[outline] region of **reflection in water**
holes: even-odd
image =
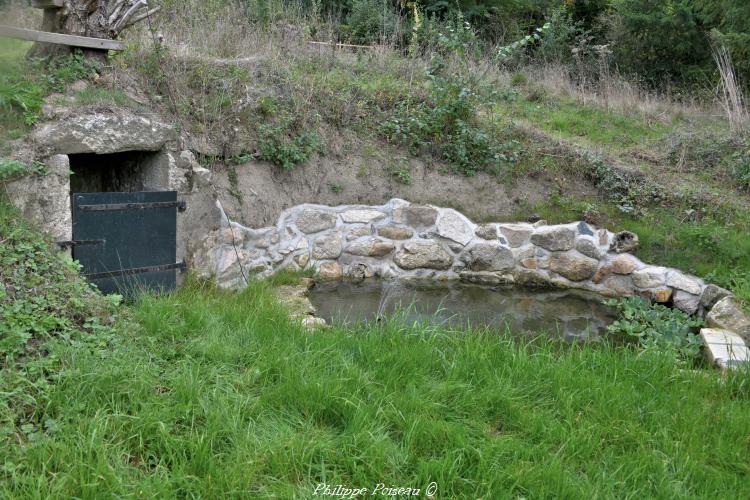
[[[604,335],[606,327],[616,318],[614,311],[602,303],[602,296],[580,291],[536,290],[517,288],[492,288],[455,283],[447,284],[430,284],[395,281],[371,281],[358,284],[343,282],[317,284],[309,297],[321,317],[332,323],[352,323],[380,319],[400,310],[408,322],[421,321],[458,327],[487,327],[500,330],[508,330],[515,334],[534,334],[545,333],[568,340],[589,339]]]

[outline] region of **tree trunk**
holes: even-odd
[[[64,0],[62,8],[45,8],[42,29],[44,31],[97,38],[116,39],[120,32],[135,23],[147,19],[148,15],[155,13],[159,8],[148,10],[147,0]],[[64,54],[71,52],[71,47],[46,43],[36,43],[29,53],[30,57],[45,57]],[[106,52],[92,50],[85,51],[88,55],[106,57]]]

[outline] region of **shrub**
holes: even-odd
[[[517,160],[512,143],[501,144],[495,136],[494,131],[479,124],[478,114],[482,101],[482,79],[473,74],[465,60],[478,54],[476,38],[469,23],[458,23],[437,37],[441,51],[436,52],[425,72],[428,85],[428,98],[413,106],[402,104],[391,118],[385,120],[379,128],[381,134],[388,140],[408,147],[415,155],[421,150],[429,150],[436,156],[448,162],[454,172],[472,176],[478,171],[499,171],[503,164]],[[456,58],[451,66],[450,54]]]
[[[360,44],[371,44],[394,39],[399,21],[398,14],[389,3],[384,4],[381,0],[354,0],[350,14],[346,17],[346,22],[342,27],[342,37],[353,43]]]
[[[258,148],[261,160],[267,161],[286,170],[292,170],[297,164],[307,161],[313,153],[319,150],[319,140],[316,133],[308,131],[297,132],[291,126],[291,119],[281,119],[279,125],[260,125],[258,129],[259,136],[258,143]]]
[[[18,177],[22,176],[28,173],[28,168],[24,163],[14,160],[4,159],[0,159],[0,181],[5,180],[9,180]]]
[[[630,297],[611,300],[604,302],[609,306],[617,308],[620,312],[620,318],[608,327],[608,333],[622,335],[636,339],[641,347],[648,350],[654,350],[674,355],[676,359],[687,361],[694,359],[699,353],[701,343],[696,331],[703,323],[703,319],[696,317],[692,317],[681,311],[657,304],[653,305],[643,299]]]

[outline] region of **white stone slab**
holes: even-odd
[[[705,353],[710,362],[723,369],[732,368],[736,368],[743,364],[750,363],[750,351],[741,337],[735,333],[727,330],[708,328],[703,328],[700,333],[705,347]]]

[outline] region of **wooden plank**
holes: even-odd
[[[63,7],[63,0],[33,0],[33,7],[41,9],[54,9]]]
[[[124,49],[124,43],[115,40],[95,38],[64,34],[54,33],[18,28],[2,25],[0,25],[0,36],[13,38],[37,42],[41,42],[104,50],[113,50],[120,51]]]

